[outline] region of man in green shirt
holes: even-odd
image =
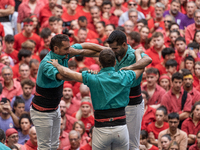
[[[127,71],[122,70],[116,72],[114,68],[115,62],[115,55],[113,51],[109,49],[105,49],[100,52],[99,59],[100,63],[102,67],[101,71],[97,74],[92,74],[87,71],[80,73],[73,71],[59,64],[55,59],[51,61],[53,62],[47,61],[58,69],[59,73],[63,76],[83,83],[90,88],[92,103],[93,103],[95,122],[95,127],[93,132],[92,149],[95,150],[129,150],[129,137],[128,130],[126,125],[126,121],[125,108],[129,102],[129,94],[131,86],[139,76],[143,73],[143,69],[133,70],[135,71],[129,70],[125,70]],[[142,58],[139,50],[135,52],[136,57],[136,61]]]
[[[1,129],[0,130],[0,150],[12,150],[10,148],[5,145],[4,145],[6,138],[4,131]]]

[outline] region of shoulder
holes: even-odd
[[[184,130],[177,129],[180,130],[180,136],[183,138],[187,138],[187,133],[183,131]]]

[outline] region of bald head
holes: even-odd
[[[81,84],[79,89],[81,94],[82,98],[86,96],[89,96],[90,90],[88,86],[83,84]]]

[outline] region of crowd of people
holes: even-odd
[[[191,1],[181,0],[126,0],[62,0],[60,4],[55,0],[1,0],[0,5],[0,150],[37,150],[37,147],[52,140],[56,146],[51,149],[66,150],[85,150],[98,149],[99,145],[104,145],[108,143],[99,143],[97,137],[106,140],[109,144],[109,132],[117,132],[116,136],[123,138],[125,142],[128,138],[130,143],[124,143],[124,149],[137,150],[200,150],[200,0]],[[104,64],[107,57],[100,57],[98,53],[107,47],[115,52],[116,60],[115,64]],[[124,78],[113,78],[105,83],[104,79],[111,74],[118,76],[114,72],[103,75],[106,71],[105,67],[112,67],[116,68],[109,71],[132,70],[136,73],[128,72],[123,74]],[[59,63],[73,71],[66,78],[55,62],[47,63],[48,58],[58,59]],[[45,120],[44,111],[49,115],[54,109],[59,117],[55,117],[53,121],[56,125]],[[127,125],[125,137],[121,127],[122,134],[110,128],[116,125]],[[59,43],[70,41],[63,45],[71,52],[64,54],[67,56],[61,56]],[[108,99],[114,98],[130,100],[131,101],[118,101],[107,103]],[[121,121],[112,120],[114,114],[121,115]],[[90,73],[98,74],[98,82],[95,76],[85,73],[88,69]],[[53,133],[45,134],[48,128],[54,128]],[[116,144],[120,141],[114,143],[112,149],[121,149]],[[106,121],[102,118],[102,114],[112,119]],[[104,131],[96,130],[100,127],[105,127]],[[118,109],[127,106],[125,110]],[[141,58],[137,58],[137,52]],[[43,76],[49,76],[48,80]],[[60,89],[56,92],[55,87]],[[142,76],[141,68],[144,72]],[[108,131],[106,126],[110,127]],[[123,89],[124,93],[119,90]]]

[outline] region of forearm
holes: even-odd
[[[7,16],[14,13],[14,7],[13,6],[9,6],[5,9],[0,9],[0,17]]]
[[[130,70],[144,69],[145,67],[149,65],[152,61],[152,59],[150,57],[146,56],[144,56],[144,57],[135,63],[129,66],[130,68]]]
[[[110,49],[110,48],[102,46],[97,44],[91,43],[82,43],[81,45],[83,49],[88,49],[99,52],[102,51],[102,50],[108,48],[106,49]]]
[[[193,138],[188,137],[188,144],[194,144],[195,140],[191,139]]]
[[[14,123],[17,128],[21,127],[19,125],[19,119],[12,111],[10,114]]]
[[[182,120],[187,119],[189,117],[189,113],[188,112],[184,112],[180,114],[179,115],[179,119]]]
[[[98,57],[100,53],[101,52],[91,50],[89,49],[83,49],[81,50],[80,51],[80,55],[88,57]]]
[[[154,139],[155,140],[150,140],[150,143],[156,146],[158,146],[158,140]]]
[[[17,23],[17,30],[19,34],[21,31],[21,24],[19,23]]]

